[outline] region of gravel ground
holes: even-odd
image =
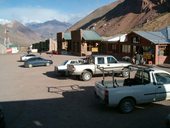
[[[21,54],[15,54],[13,55],[0,55],[0,102],[4,109],[6,119],[7,128],[96,128],[112,128],[110,127],[119,128],[165,128],[165,124],[164,122],[165,118],[170,111],[170,102],[166,101],[148,104],[141,105],[136,107],[135,111],[129,114],[121,114],[115,109],[106,106],[101,103],[95,98],[93,90],[95,81],[98,81],[102,79],[102,77],[93,77],[91,81],[85,82],[68,77],[64,77],[58,76],[54,73],[54,65],[57,65],[61,63],[66,59],[77,58],[76,56],[59,55],[55,55],[51,56],[46,54],[42,54],[41,56],[54,60],[54,64],[48,67],[37,67],[28,69],[23,67],[23,62],[19,61]]]

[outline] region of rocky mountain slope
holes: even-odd
[[[62,22],[55,20],[50,20],[52,21],[48,21],[43,23],[35,23],[27,24],[26,26],[32,30],[40,34],[43,39],[46,39],[50,37],[56,38],[56,33],[58,32],[62,32],[69,28],[71,25],[71,24],[63,22]]]
[[[77,29],[93,29],[103,36],[109,36],[120,33],[126,33],[133,30],[154,30],[162,28],[168,25],[170,25],[170,19],[169,15],[170,11],[170,0],[118,0],[118,1],[100,8],[96,10],[86,17],[80,21],[78,22],[69,29],[67,30],[69,31]]]
[[[3,41],[6,37],[8,41],[9,42],[13,44],[16,44],[20,46],[28,46],[33,43],[37,42],[42,39],[41,38],[40,35],[33,31],[28,28],[19,22],[17,21],[13,21],[9,23],[8,23],[5,25],[0,25],[0,35],[1,41],[2,39]],[[3,43],[2,41],[0,42]]]
[[[49,21],[42,23],[35,23],[24,25],[17,21],[13,21],[5,24],[0,24],[0,43],[4,43],[4,39],[7,37],[8,38],[7,40],[13,44],[16,44],[20,46],[28,46],[32,44],[32,43],[36,43],[49,38],[56,38],[56,33],[58,32],[65,31],[68,27],[72,26],[68,23],[66,23],[60,22],[56,20],[51,20],[53,21]]]

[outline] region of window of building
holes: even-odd
[[[125,53],[130,53],[130,45],[122,45],[122,52]]]
[[[108,44],[108,50],[111,51],[112,51],[112,44],[110,44],[112,43]]]
[[[92,47],[93,47],[91,44],[87,43],[87,51],[92,51]]]
[[[135,43],[140,43],[140,37],[134,36],[136,37],[132,37],[132,42]]]
[[[112,48],[113,52],[117,52],[118,51],[115,44],[111,46],[113,47]]]

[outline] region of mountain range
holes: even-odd
[[[34,43],[41,42],[39,41],[45,40],[49,38],[56,38],[56,33],[61,31],[63,32],[71,26],[71,24],[63,22],[60,22],[56,20],[52,20],[42,23],[31,23],[24,25],[21,23],[17,21],[12,21],[5,24],[0,24],[0,43],[4,43],[4,39],[7,38],[8,41],[14,44],[16,44],[20,46],[28,46]]]
[[[70,31],[78,29],[90,29],[94,30],[103,36],[111,36],[117,34],[123,33],[127,33],[133,30],[141,30],[152,31],[163,28],[164,27],[168,25],[170,25],[170,0],[117,0],[117,1],[110,4],[97,9],[86,17],[81,20],[68,29],[68,31]]]
[[[21,46],[27,46],[29,45],[51,37],[56,38],[56,33],[59,32],[70,31],[79,29],[83,29],[94,30],[102,36],[112,36],[116,34],[127,33],[134,30],[138,30],[153,31],[164,28],[170,24],[170,0],[117,0],[117,1],[101,7],[97,9],[87,16],[73,25],[64,22],[60,22],[56,20],[53,20],[42,23],[31,23],[24,25],[17,21],[15,21],[2,25],[0,23],[0,43],[3,43],[4,37],[8,37],[11,43],[17,44]],[[5,32],[6,29],[6,34]]]
[[[50,20],[52,21],[47,21],[43,23],[30,23],[26,25],[26,26],[35,32],[39,33],[41,36],[41,38],[46,39],[50,37],[56,38],[56,33],[65,31],[67,29],[72,25],[70,23],[62,22],[55,20]]]

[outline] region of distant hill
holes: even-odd
[[[31,23],[26,25],[27,27],[36,32],[40,34],[43,39],[45,39],[51,37],[56,38],[56,33],[59,32],[63,32],[71,26],[71,25],[70,23],[62,22],[55,20],[50,20],[52,21],[48,21],[43,23]]]
[[[12,21],[5,24],[7,25],[1,24],[0,25],[0,43],[3,43],[6,36],[10,39],[9,40],[12,44],[16,44],[20,46],[28,46],[34,43],[41,42],[39,41],[45,40],[49,38],[56,38],[56,33],[59,32],[64,31],[70,27],[71,25],[71,24],[63,22],[60,22],[56,20],[52,20],[42,23],[32,23],[25,25],[17,21]],[[5,35],[5,29],[6,27],[8,32]]]
[[[97,9],[86,17],[81,20],[69,28],[68,31],[71,31],[77,29],[92,29],[98,32],[100,35],[105,36],[109,36],[120,33],[126,33],[133,30],[150,30],[150,31],[159,29],[164,27],[168,25],[170,25],[170,0],[119,0],[110,4]]]
[[[5,37],[7,37],[9,42],[10,41],[12,44],[16,44],[20,46],[28,46],[32,44],[32,43],[39,42],[40,39],[41,41],[41,39],[40,35],[30,29],[19,22],[17,21],[11,21],[13,22],[8,23],[5,25],[0,25],[0,33],[1,43],[3,43],[2,40],[4,40]],[[5,32],[6,30],[6,34]]]

